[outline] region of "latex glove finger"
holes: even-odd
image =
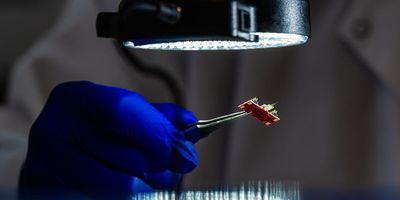
[[[172,103],[152,103],[152,105],[166,117],[169,121],[175,125],[178,129],[183,130],[189,126],[197,122],[198,120],[193,113],[189,111],[182,107]]]
[[[175,172],[186,173],[197,166],[197,157],[193,148],[187,145],[182,132],[177,129],[165,116],[156,109],[141,96],[133,92],[118,88],[98,85],[88,82],[70,82],[59,85],[50,96],[49,102],[64,102],[61,106],[67,106],[76,117],[85,120],[101,130],[109,136],[128,141],[134,148],[140,150],[142,154],[155,161],[161,168],[170,169]],[[104,159],[108,158],[105,155]]]
[[[144,181],[145,182],[150,185],[156,187],[153,187],[154,189],[167,190],[174,188],[179,182],[181,179],[183,175],[180,173],[173,172],[169,170],[168,170],[161,173],[157,173],[149,174],[148,175]]]
[[[180,129],[183,130],[189,126],[197,122],[198,120],[193,113],[189,111],[182,107],[172,103],[153,103],[152,105],[159,111],[173,124]],[[194,146],[192,142],[188,141],[186,137],[179,140],[175,140],[173,144],[173,150],[184,157],[188,160],[192,159],[194,164],[198,164],[197,154]],[[184,160],[180,159],[173,162],[176,167],[186,167]],[[179,171],[189,171],[192,169],[182,169]]]

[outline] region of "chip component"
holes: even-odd
[[[242,109],[246,112],[250,114],[258,120],[265,124],[267,126],[269,126],[279,121],[280,119],[278,118],[277,111],[274,106],[276,104],[267,104],[259,105],[258,102],[258,98],[254,98],[252,99],[247,101],[242,104],[241,103],[238,107]]]

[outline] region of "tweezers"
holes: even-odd
[[[248,115],[250,113],[248,113],[244,111],[240,111],[240,112],[233,113],[211,119],[205,120],[200,120],[196,123],[191,125],[185,129],[183,131],[185,135],[186,139],[194,143],[203,138],[206,137],[212,132],[219,128],[223,125],[231,121]]]

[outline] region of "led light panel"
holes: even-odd
[[[252,34],[258,35],[259,39],[259,42],[237,41],[209,40],[210,41],[184,41],[164,43],[151,44],[139,45],[136,46],[133,41],[123,42],[126,47],[143,49],[164,50],[242,50],[249,49],[272,48],[290,46],[303,44],[307,42],[308,36],[299,35],[295,34],[281,33],[259,33],[257,32]]]

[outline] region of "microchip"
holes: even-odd
[[[277,115],[277,111],[274,106],[274,104],[267,104],[259,105],[258,102],[258,98],[254,98],[252,99],[247,101],[239,105],[238,107],[242,109],[246,112],[250,114],[258,120],[265,124],[267,126],[269,126],[279,121],[280,120]]]

